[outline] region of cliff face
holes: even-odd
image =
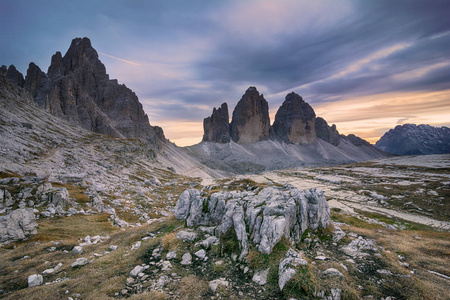
[[[250,143],[269,139],[270,123],[268,108],[268,104],[262,94],[261,96],[255,87],[249,87],[238,103],[233,112],[232,121],[230,125],[230,130],[231,138],[234,142],[241,143]]]
[[[223,103],[219,109],[214,108],[211,116],[204,119],[204,131],[203,142],[228,143],[231,141],[242,144],[249,144],[261,141],[270,140],[283,142],[288,144],[303,145],[308,145],[313,143],[320,139],[334,146],[338,147],[343,139],[357,146],[370,146],[368,142],[352,134],[345,136],[339,134],[335,125],[329,126],[327,122],[321,117],[316,117],[314,109],[297,94],[293,92],[286,95],[285,100],[277,111],[273,125],[270,127],[270,122],[267,101],[259,93],[255,87],[249,87],[236,106],[233,112],[232,124],[228,124],[228,108],[226,103]]]
[[[299,144],[309,144],[317,140],[315,126],[315,113],[311,106],[307,103],[296,93],[292,92],[286,96],[285,100],[277,112],[273,126],[274,133],[277,139],[288,143]]]
[[[51,59],[51,64],[46,75],[35,63],[30,63],[25,80],[22,85],[33,97],[36,103],[42,108],[57,116],[79,125],[88,130],[117,137],[136,138],[142,138],[157,146],[164,142],[165,138],[161,128],[157,128],[150,125],[147,115],[145,114],[136,94],[124,85],[118,84],[117,80],[110,80],[105,67],[99,59],[96,51],[88,38],[75,38],[64,56],[60,52],[56,52]],[[14,82],[21,81],[17,80],[10,80]]]
[[[336,125],[334,124],[330,127],[326,121],[322,118],[318,116],[315,120],[315,126],[316,134],[317,138],[319,138],[335,146],[338,146],[340,142],[340,137],[339,133],[336,128]]]
[[[214,108],[211,116],[204,119],[203,125],[204,131],[203,142],[209,142],[226,143],[230,142],[229,118],[228,109],[227,103],[223,103],[218,109]]]

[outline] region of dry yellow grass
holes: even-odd
[[[180,289],[181,299],[185,300],[192,299],[204,299],[204,296],[208,293],[209,289],[209,286],[207,282],[193,275],[189,275],[189,276],[184,277],[181,281],[179,288]]]
[[[169,251],[174,251],[179,249],[181,245],[181,241],[175,237],[177,232],[172,232],[163,236],[161,241],[162,243],[163,249]]]

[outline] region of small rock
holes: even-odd
[[[109,248],[110,251],[114,251],[118,249],[118,246],[114,245],[111,245]]]
[[[39,286],[43,284],[43,276],[38,274],[33,274],[28,277],[28,287],[30,287]]]
[[[271,268],[267,268],[267,269],[256,272],[255,273],[253,277],[252,276],[252,281],[260,285],[264,285],[267,283],[267,279],[270,269]]]
[[[317,256],[316,255],[315,260],[319,260],[324,261],[328,258],[327,257],[322,255],[321,256]]]
[[[133,245],[132,246],[131,251],[139,249],[141,245],[141,241],[139,241]]]
[[[192,242],[196,240],[197,238],[197,233],[196,233],[192,231],[187,231],[181,230],[183,231],[179,231],[176,236],[177,238],[178,239],[184,242]]]
[[[84,253],[83,252],[83,247],[79,246],[75,246],[72,250],[73,253],[77,255],[80,254]]]
[[[176,251],[171,251],[173,252],[168,252],[166,256],[166,259],[169,260],[173,259],[177,257]]]
[[[206,255],[206,251],[202,249],[198,251],[193,254],[198,257],[198,258],[203,260],[204,258],[205,260]]]
[[[161,271],[167,271],[171,269],[172,269],[172,264],[168,261],[164,261],[163,260],[162,265]]]
[[[134,278],[136,278],[140,272],[141,273],[144,269],[144,267],[140,266],[136,266],[130,273],[130,276]]]
[[[216,291],[220,285],[225,286],[223,287],[227,287],[229,286],[229,282],[224,279],[225,278],[221,278],[209,282],[209,286],[212,291],[215,292],[217,292]]]
[[[192,257],[190,253],[186,253],[182,256],[181,265],[188,265],[192,264]]]
[[[83,266],[89,263],[89,260],[86,258],[79,258],[71,265],[74,269],[74,267]]]
[[[332,268],[329,268],[323,272],[323,275],[336,276],[344,276],[343,274],[336,269]]]

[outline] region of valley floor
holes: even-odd
[[[254,175],[240,175],[233,178],[191,178],[140,163],[129,167],[123,181],[111,173],[113,188],[103,179],[92,185],[88,182],[49,182],[55,187],[66,187],[78,210],[88,211],[92,206],[85,196],[94,189],[105,204],[115,208],[117,216],[128,224],[121,227],[113,224],[110,213],[94,212],[42,217],[38,220],[37,234],[25,241],[0,245],[0,299],[112,299],[116,298],[149,299],[389,299],[449,299],[450,281],[450,221],[450,154],[415,157],[396,157],[357,164],[315,168],[303,168],[275,171]],[[319,188],[323,190],[330,206],[334,227],[327,232],[305,234],[303,242],[292,246],[288,241],[279,242],[271,256],[263,256],[252,250],[246,262],[238,262],[232,236],[218,246],[205,249],[207,260],[196,257],[200,246],[177,239],[176,234],[187,227],[185,223],[174,219],[172,215],[174,206],[180,194],[188,187],[213,191],[255,190],[263,186],[282,186],[291,185],[301,189]],[[281,292],[278,288],[277,275],[277,263],[290,246],[298,250],[309,265],[297,275],[295,282]],[[260,285],[252,280],[258,270],[271,265],[266,285]],[[43,274],[44,285],[28,287],[28,277],[33,274]],[[180,264],[185,253],[191,253],[192,264]],[[199,231],[198,243],[210,235]],[[82,253],[73,252],[74,246],[82,246]],[[2,177],[18,176],[3,171]],[[212,289],[211,282],[217,283],[217,289]],[[341,274],[327,272],[331,268]],[[78,261],[79,266],[71,266]]]

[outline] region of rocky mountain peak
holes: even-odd
[[[268,103],[261,93],[261,96],[255,87],[249,87],[238,103],[233,112],[232,121],[230,125],[230,131],[232,140],[239,143],[250,143],[269,139],[270,121],[268,109]]]
[[[218,109],[214,108],[211,116],[204,119],[203,125],[204,127],[204,131],[203,142],[211,142],[226,143],[230,142],[229,117],[228,108],[227,103],[223,103]]]
[[[8,69],[7,68],[6,76],[11,82],[21,87],[25,86],[24,85],[24,81],[25,81],[22,73],[19,72],[14,65],[10,65]]]
[[[285,142],[297,144],[308,144],[316,140],[315,123],[315,113],[311,106],[303,100],[301,96],[291,91],[286,97],[285,100],[277,112],[273,126],[275,136],[280,140]]]
[[[58,77],[64,75],[65,68],[63,62],[63,60],[61,52],[57,51],[52,57],[51,59],[51,63],[48,69],[47,73],[49,77],[53,79]]]
[[[99,60],[97,51],[92,47],[91,42],[89,38],[83,37],[85,38],[77,38],[73,39],[71,44],[68,50],[64,56],[62,60],[63,64],[65,67],[65,74],[71,71],[73,71],[79,68],[85,64],[100,64],[104,67]],[[58,56],[57,54],[54,55]]]
[[[165,139],[162,129],[151,126],[142,106],[134,92],[129,89],[124,85],[118,84],[117,80],[110,80],[105,67],[99,59],[97,51],[92,47],[91,42],[88,38],[75,38],[64,56],[58,51],[52,56],[47,75],[36,64],[30,63],[25,80],[18,71],[11,67],[6,72],[8,78],[18,86],[23,86],[33,97],[35,102],[42,108],[61,118],[65,119],[82,127],[92,131],[117,137],[136,138],[143,138],[158,147]],[[2,73],[6,69],[2,67]]]
[[[391,129],[382,136],[378,142],[377,140],[375,147],[390,153],[400,155],[416,155],[441,154],[450,153],[450,128],[446,127],[435,127],[424,124],[420,125],[410,124],[405,124],[403,125],[398,125],[393,129]]]

